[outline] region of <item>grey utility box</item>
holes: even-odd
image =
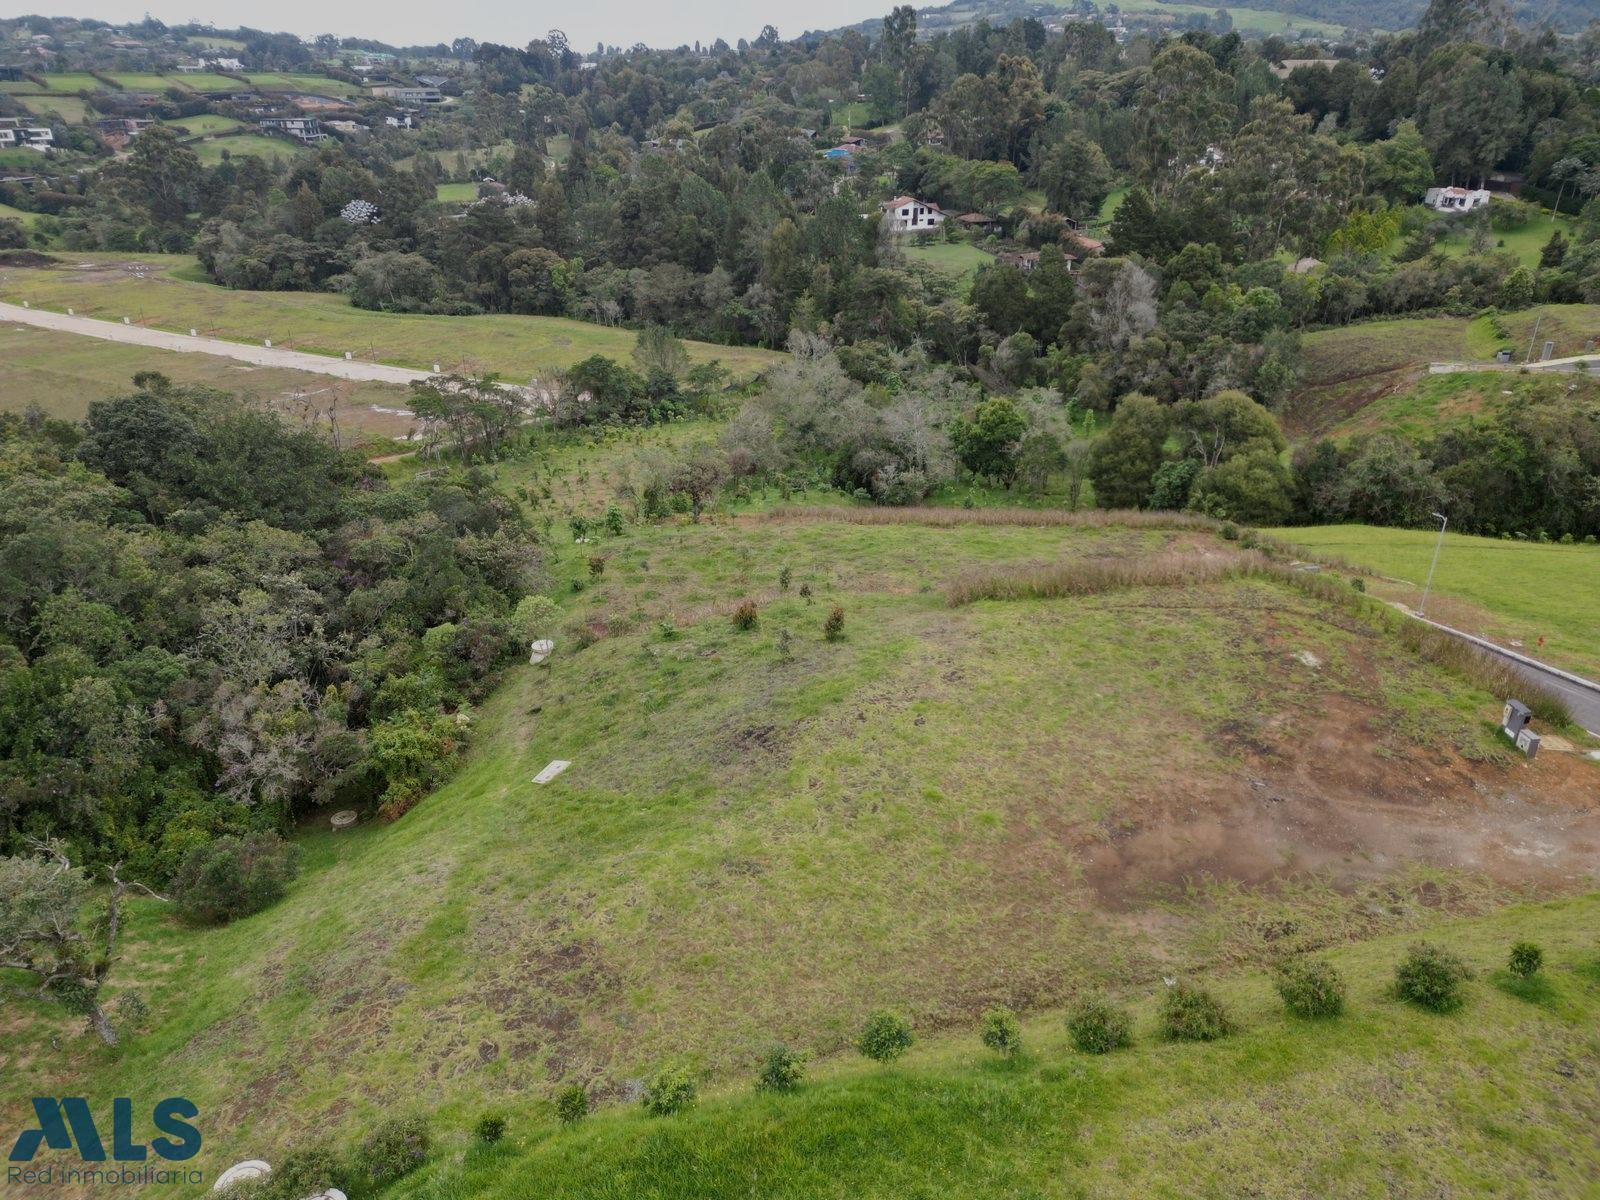
[[[1497,364],[1510,364],[1512,357],[1512,351],[1505,349],[1497,351],[1496,358]]]
[[[1531,717],[1531,713],[1528,707],[1515,699],[1508,699],[1503,707],[1502,725],[1505,733],[1514,740],[1527,725]]]
[[[1541,737],[1530,728],[1524,727],[1515,736],[1515,743],[1518,750],[1524,753],[1528,760],[1534,759],[1538,751]]]

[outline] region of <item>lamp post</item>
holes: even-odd
[[[1430,515],[1441,522],[1435,550],[1419,604],[1418,611],[1419,616],[1425,615],[1425,609],[1432,581],[1442,546],[1443,539],[1448,520],[1447,516],[1438,512],[1434,512]]]

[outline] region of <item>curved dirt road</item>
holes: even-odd
[[[55,312],[0,301],[0,319],[110,341],[168,351],[209,354],[261,366],[287,368],[351,380],[405,384],[433,377],[431,372],[356,360],[348,360],[280,348],[234,342],[208,337],[191,337],[178,333]]]

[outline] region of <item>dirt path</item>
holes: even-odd
[[[178,333],[66,314],[0,302],[0,318],[41,328],[167,351],[210,354],[260,366],[287,368],[351,380],[405,384],[430,378],[431,372],[356,360],[345,360],[275,347],[259,346],[206,337],[191,337]]]

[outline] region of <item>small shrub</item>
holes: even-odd
[[[737,630],[748,632],[755,629],[759,622],[759,613],[757,607],[753,601],[745,600],[738,605],[732,616],[732,623]]]
[[[1015,1014],[1007,1007],[999,1006],[986,1011],[980,1030],[980,1037],[984,1047],[1008,1057],[1014,1057],[1020,1053],[1022,1046],[1020,1024]]]
[[[1282,963],[1275,971],[1275,985],[1287,1008],[1294,1015],[1307,1018],[1328,1018],[1340,1015],[1344,1008],[1346,989],[1342,976],[1330,963],[1320,959],[1307,959]]]
[[[1396,968],[1395,990],[1398,997],[1431,1011],[1443,1013],[1458,1009],[1464,1001],[1464,982],[1472,976],[1470,970],[1460,958],[1433,943],[1419,942],[1410,947],[1406,956]]]
[[[757,1089],[761,1091],[792,1092],[798,1087],[803,1077],[805,1061],[804,1055],[790,1049],[782,1043],[774,1043],[765,1053],[757,1080]]]
[[[1211,993],[1197,986],[1182,981],[1168,989],[1161,1002],[1160,1017],[1162,1029],[1169,1039],[1187,1041],[1212,1041],[1233,1033],[1234,1025],[1225,1008]]]
[[[192,850],[179,866],[171,888],[178,911],[189,920],[201,923],[222,923],[261,911],[282,896],[299,869],[299,848],[286,842],[275,833],[261,832],[238,837],[222,837]]]
[[[780,569],[778,577],[778,584],[780,592],[787,593],[791,584],[792,576],[791,568],[786,565]]]
[[[1219,530],[1220,536],[1226,540],[1235,541],[1239,540],[1239,529],[1232,521],[1223,523]]]
[[[294,1148],[286,1153],[266,1180],[257,1184],[249,1194],[252,1200],[302,1200],[306,1197],[320,1195],[330,1188],[348,1189],[353,1182],[351,1169],[325,1145],[317,1144]]]
[[[426,1121],[420,1117],[394,1118],[381,1124],[362,1141],[357,1152],[357,1162],[361,1171],[375,1187],[381,1188],[405,1176],[424,1164],[431,1148],[431,1138]]]
[[[579,543],[586,541],[591,526],[589,520],[582,516],[574,516],[570,521],[570,526],[574,542]]]
[[[1087,997],[1077,1002],[1068,1014],[1067,1028],[1074,1045],[1081,1053],[1104,1054],[1131,1044],[1131,1020],[1126,1011],[1098,997]]]
[[[830,612],[824,623],[823,628],[825,639],[830,642],[837,642],[842,638],[845,620],[844,609],[840,606],[834,606]]]
[[[588,558],[587,565],[590,578],[597,581],[603,576],[606,566],[606,557],[602,555],[593,555]]]
[[[624,531],[624,515],[617,507],[613,506],[608,508],[604,516],[604,524],[609,534],[613,536],[620,536]]]
[[[562,1123],[570,1125],[582,1120],[589,1113],[589,1099],[586,1090],[580,1085],[573,1084],[563,1088],[557,1095],[555,1101],[555,1109],[557,1117]]]
[[[809,604],[813,599],[813,590],[809,582],[801,584],[797,594]]]
[[[1508,966],[1510,973],[1519,980],[1527,980],[1539,972],[1543,963],[1542,949],[1538,945],[1523,941],[1514,944],[1511,949]]]
[[[669,619],[662,619],[658,624],[658,634],[663,641],[675,641],[679,636],[679,632]]]
[[[492,1145],[500,1141],[504,1135],[507,1123],[506,1119],[502,1114],[495,1112],[481,1114],[474,1126],[474,1135],[477,1140],[488,1145]]]
[[[857,1043],[857,1048],[862,1055],[880,1063],[886,1063],[901,1057],[914,1041],[911,1025],[906,1019],[895,1013],[887,1010],[877,1010],[869,1016]]]
[[[777,641],[778,654],[779,662],[785,664],[791,663],[794,659],[793,648],[793,636],[787,628],[779,629]]]
[[[1365,580],[1359,577],[1353,577],[1350,582],[1353,589],[1358,592],[1365,593],[1366,589]]]
[[[661,1070],[648,1086],[643,1101],[645,1110],[652,1116],[669,1116],[692,1108],[697,1099],[697,1082],[686,1068],[671,1067]]]

